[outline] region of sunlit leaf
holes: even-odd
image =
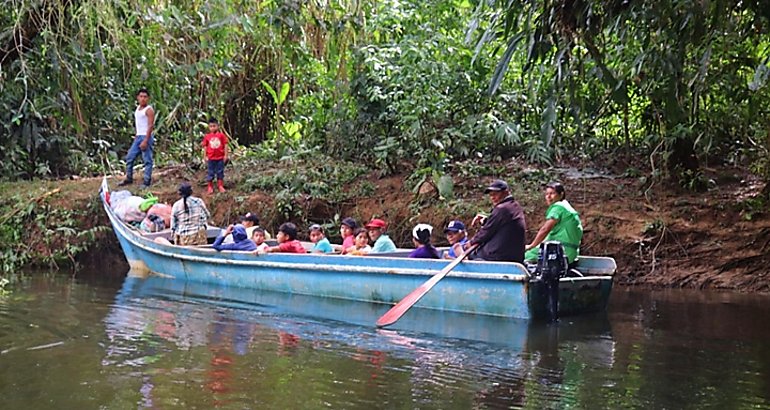
[[[278,98],[277,104],[279,105],[283,103],[286,99],[288,95],[290,89],[290,85],[288,82],[284,82],[281,86],[281,89],[280,94]]]
[[[261,83],[271,96],[273,100],[276,105],[280,105],[279,98],[274,88],[267,83],[266,81],[262,80]]]

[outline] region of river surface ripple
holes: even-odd
[[[408,313],[401,328],[379,331],[372,325],[382,306],[194,285],[159,279],[147,281],[130,278],[117,280],[75,279],[50,273],[32,275],[0,299],[0,394],[6,409],[173,408],[274,408],[278,409],[363,408],[477,409],[482,408],[673,408],[770,408],[770,296],[688,291],[642,291],[616,287],[607,314],[564,319],[556,326],[414,310]]]

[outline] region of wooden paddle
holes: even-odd
[[[478,247],[478,244],[473,244],[458,257],[438,273],[418,287],[405,297],[377,320],[376,327],[385,327],[391,325],[397,321],[415,304],[437,284],[442,279],[462,261],[474,250]]]

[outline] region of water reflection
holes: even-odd
[[[699,408],[704,407],[729,408],[770,408],[770,327],[766,326],[770,315],[770,297],[766,295],[747,295],[717,292],[672,290],[649,292],[623,290],[613,295],[612,310],[610,316],[615,333],[623,338],[615,355],[617,368],[627,369],[626,378],[633,381],[633,388],[642,393],[647,392],[644,403],[652,407],[670,406]],[[625,381],[614,380],[619,385]]]
[[[523,322],[419,310],[410,311],[396,329],[378,330],[371,324],[388,306],[203,286],[155,278],[146,281],[130,278],[116,285],[86,283],[55,276],[34,277],[0,301],[0,390],[5,408],[458,408],[770,408],[770,330],[765,324],[770,314],[770,298],[741,295],[671,292],[617,291],[606,315],[571,318],[551,327]]]
[[[317,366],[315,371],[337,374],[339,378],[316,392],[336,400],[343,398],[332,386],[349,383],[368,386],[364,399],[378,404],[378,395],[429,405],[449,387],[466,392],[465,403],[469,406],[494,407],[523,405],[534,389],[525,382],[534,380],[540,391],[535,400],[547,402],[559,397],[565,371],[564,360],[559,357],[559,346],[572,339],[574,351],[594,351],[580,360],[600,359],[596,366],[605,365],[614,348],[606,315],[597,315],[550,326],[531,324],[525,321],[447,313],[418,309],[411,311],[395,330],[376,329],[372,324],[388,307],[373,304],[231,288],[206,286],[158,277],[142,279],[128,277],[125,282],[105,323],[110,344],[103,364],[110,366],[154,366],[159,356],[177,350],[193,351],[205,348],[205,367],[202,371],[203,384],[214,398],[210,405],[219,406],[250,395],[238,379],[269,376],[272,366]],[[150,390],[145,382],[142,403],[154,403],[145,393]],[[395,382],[403,395],[392,396]],[[333,366],[321,365],[331,358],[338,362]],[[459,399],[456,390],[447,400]],[[348,371],[358,375],[350,380]],[[275,358],[266,357],[265,353],[273,353]]]

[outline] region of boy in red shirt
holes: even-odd
[[[276,239],[279,244],[278,246],[269,247],[261,251],[256,251],[256,253],[284,252],[285,253],[307,253],[307,250],[302,245],[300,241],[296,239],[297,233],[297,229],[296,225],[290,222],[282,224],[279,228],[276,237]]]
[[[202,144],[204,148],[204,157],[207,162],[207,175],[206,179],[208,182],[207,194],[213,194],[213,180],[217,178],[217,185],[219,193],[223,193],[226,191],[223,185],[224,171],[224,166],[227,159],[227,136],[223,133],[219,131],[219,125],[217,119],[211,118],[208,125],[209,129],[209,133],[205,135]]]

